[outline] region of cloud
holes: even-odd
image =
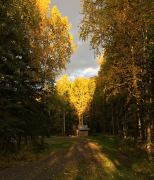
[[[89,68],[85,68],[84,70],[79,69],[81,70],[76,70],[75,72],[70,74],[69,77],[71,81],[72,81],[78,77],[87,77],[87,78],[91,77],[96,76],[99,70],[98,66],[97,68],[87,67]]]
[[[75,53],[72,56],[70,60],[70,63],[67,65],[66,70],[64,70],[58,78],[64,74],[68,74],[72,80],[77,77],[79,77],[83,76],[88,77],[95,76],[97,73],[98,69],[98,65],[96,59],[96,58],[94,55],[94,51],[92,50],[90,50],[90,44],[88,41],[84,42],[80,40],[79,35],[79,27],[82,17],[80,6],[80,0],[56,0],[52,0],[51,6],[52,5],[57,5],[59,9],[63,16],[68,16],[69,21],[72,25],[71,33],[73,34],[75,43],[77,45],[77,49]]]
[[[80,72],[79,73],[83,76],[89,77],[97,75],[99,68],[94,68],[88,67],[90,68],[87,68],[84,70]]]
[[[82,41],[78,41],[77,44],[77,46],[82,46],[83,42]]]
[[[69,74],[75,71],[79,70],[83,70],[90,67],[93,68],[97,68],[98,66],[96,59],[95,55],[94,57],[94,52],[89,50],[89,47],[86,42],[85,44],[83,41],[82,45],[78,46],[77,50],[73,56],[72,55],[70,63],[67,66],[67,72],[65,73]]]

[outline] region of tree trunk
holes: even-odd
[[[152,128],[151,123],[148,123],[147,132],[147,143],[151,143],[152,141]]]
[[[41,138],[41,143],[43,146],[44,142],[44,135],[42,135]]]
[[[18,139],[17,149],[20,150],[21,144],[21,136],[19,134]]]
[[[64,110],[63,119],[63,136],[65,136],[66,126],[65,122],[66,124],[65,120],[66,121],[65,117],[66,119],[66,114]]]
[[[25,137],[25,145],[29,144],[28,143],[28,139],[26,135]]]
[[[126,123],[126,117],[127,119],[126,115],[126,111],[125,109],[124,116],[123,129],[123,136],[125,140],[127,138],[127,134]]]
[[[114,119],[113,108],[113,104],[112,107],[112,134],[115,135],[115,124]]]

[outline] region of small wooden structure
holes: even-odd
[[[78,136],[82,136],[83,137],[88,136],[89,129],[87,125],[82,125],[81,127],[81,124],[78,128]]]

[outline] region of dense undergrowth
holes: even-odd
[[[138,144],[134,142],[131,140],[124,140],[117,137],[112,136],[108,136],[98,135],[90,138],[91,139],[99,145],[101,149],[103,154],[105,154],[108,158],[115,166],[116,167],[114,172],[113,173],[113,177],[116,179],[123,179],[121,178],[130,179],[153,179],[154,177],[154,161],[149,161],[147,152],[146,152],[145,148],[145,144]]]
[[[154,179],[154,161],[149,161],[147,152],[145,150],[145,144],[137,144],[131,140],[124,140],[117,137],[106,135],[95,135],[97,136],[92,136],[87,139],[89,139],[89,143],[95,144],[100,149],[92,152],[100,158],[98,159],[101,164],[101,169],[99,169],[100,173],[103,172],[108,177],[116,180],[121,179],[128,179],[135,180],[142,179],[140,180],[150,179]],[[65,150],[67,151],[77,140],[79,138],[73,137],[52,137],[45,139],[45,144],[38,146],[34,145],[22,146],[21,150],[17,152],[0,152],[0,168],[5,168],[23,164],[44,159],[56,152],[60,153]],[[82,161],[84,162],[81,166],[83,170],[87,168],[88,165],[86,161]],[[97,164],[93,163],[94,168]],[[90,152],[83,152],[88,154]],[[82,138],[86,140],[87,138]],[[79,177],[83,175],[81,174]],[[86,149],[86,143],[85,146]]]
[[[0,154],[0,168],[5,168],[15,166],[19,164],[23,164],[23,163],[35,161],[40,160],[47,157],[49,154],[69,148],[74,142],[75,138],[54,137],[49,137],[51,138],[46,138],[44,144],[35,144],[22,145],[20,151],[7,152],[1,151]]]

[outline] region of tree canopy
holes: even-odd
[[[47,98],[54,90],[55,76],[64,69],[74,51],[73,37],[70,33],[70,25],[66,17],[63,17],[55,6],[50,9],[50,1],[36,0],[29,1],[27,0],[9,0],[5,1],[0,1],[0,62],[1,60],[0,69],[0,95],[1,99],[0,104],[0,145],[3,150],[11,143],[13,138],[20,145],[21,138],[30,138],[35,141],[38,136],[43,136],[48,134],[49,125],[50,118],[47,109]]]
[[[90,126],[90,133],[105,133],[127,138],[131,138],[137,141],[146,141],[150,142],[154,139],[153,100],[153,69],[154,65],[153,56],[154,52],[153,19],[153,0],[81,0],[82,18],[80,25],[80,38],[84,41],[90,41],[90,47],[94,50],[97,57],[100,68],[97,76],[88,78],[84,77],[79,77],[72,81],[69,80],[69,76],[65,75],[58,79],[58,75],[64,70],[76,48],[70,31],[71,27],[67,17],[62,16],[61,13],[56,6],[52,6],[51,0],[1,0],[0,3],[0,102],[0,148],[8,151],[13,143],[18,148],[23,140],[25,144],[32,142],[36,144],[43,141],[44,137],[52,134],[63,135],[68,135],[73,134],[77,126],[87,124]]]
[[[83,18],[80,27],[80,36],[82,40],[90,40],[91,47],[95,50],[96,54],[101,54],[100,58],[101,65],[98,77],[97,76],[96,90],[94,98],[94,107],[93,111],[96,111],[95,118],[96,120],[95,125],[105,132],[111,132],[126,137],[130,136],[136,139],[138,138],[143,139],[151,139],[153,135],[153,120],[152,105],[153,107],[152,99],[153,95],[152,91],[153,83],[153,39],[152,30],[153,32],[152,5],[152,1],[137,0],[133,1],[119,0],[120,1],[112,0],[82,0],[82,7]]]

